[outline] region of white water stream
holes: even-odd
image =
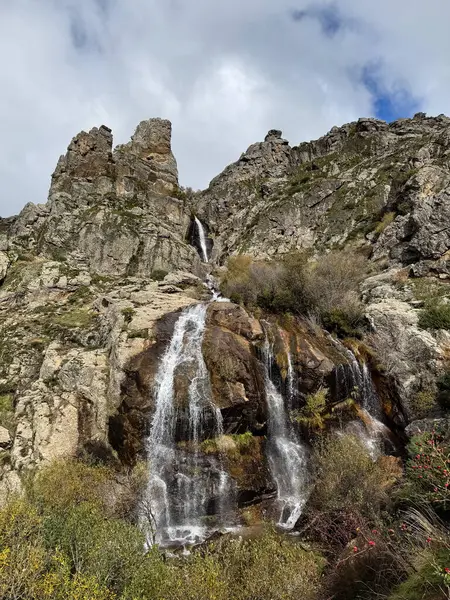
[[[383,441],[388,439],[390,435],[389,428],[380,421],[382,413],[381,403],[374,387],[370,372],[366,363],[359,363],[352,351],[347,348],[340,342],[330,336],[330,338],[342,354],[348,358],[348,365],[339,365],[336,369],[336,393],[337,397],[344,395],[348,398],[353,398],[358,401],[361,408],[361,420],[352,421],[346,425],[345,431],[358,436],[374,460],[380,455]]]
[[[203,262],[207,263],[209,259],[208,256],[208,252],[206,242],[206,236],[204,228],[200,220],[196,217],[195,218],[195,222],[197,227],[199,238],[201,250],[202,254]]]
[[[206,437],[217,437],[223,433],[221,412],[212,402],[209,376],[202,354],[202,344],[205,325],[207,305],[198,304],[183,311],[176,323],[170,344],[162,359],[156,376],[155,393],[155,410],[147,443],[150,476],[145,505],[150,509],[155,529],[148,544],[156,542],[161,545],[192,544],[204,540],[211,532],[211,525],[207,519],[213,517],[220,526],[226,523],[232,502],[232,481],[216,457],[206,457],[200,450],[200,444]],[[181,398],[176,394],[175,385],[177,373],[183,381],[189,383]]]
[[[268,411],[268,457],[270,469],[277,488],[277,500],[280,510],[278,525],[288,530],[293,528],[300,516],[308,496],[307,486],[308,480],[306,448],[300,443],[292,427],[284,400],[271,379],[271,366],[274,360],[272,347],[266,335],[263,352],[265,371],[265,387]]]

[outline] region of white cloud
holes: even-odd
[[[400,85],[419,99],[425,111],[446,112],[450,96],[450,76],[448,62],[450,43],[446,28],[450,15],[450,6],[442,0],[411,0],[405,8],[404,0],[339,0],[338,4],[317,0],[244,0],[71,0],[16,0],[0,3],[0,181],[0,216],[16,213],[26,202],[45,202],[51,173],[59,156],[77,132],[103,123],[113,128],[116,143],[126,142],[140,120],[154,116],[170,118],[174,124],[173,144],[182,184],[200,188],[252,143],[263,138],[269,128],[280,128],[292,144],[324,134],[330,127],[373,112],[373,97],[360,79],[365,65],[377,63],[381,87],[394,92]],[[293,9],[306,16],[293,21]]]

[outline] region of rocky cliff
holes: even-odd
[[[181,309],[211,296],[203,281],[208,272],[222,273],[230,256],[243,253],[254,259],[275,259],[294,251],[309,250],[311,258],[346,247],[366,257],[371,266],[359,289],[367,322],[361,340],[334,342],[321,324],[303,317],[257,313],[231,302],[216,302],[209,305],[202,350],[210,378],[213,401],[223,416],[225,437],[252,433],[257,448],[243,457],[252,465],[233,465],[242,504],[260,500],[274,491],[260,446],[267,432],[267,410],[261,347],[268,330],[274,347],[276,382],[281,391],[289,385],[288,376],[296,379],[293,411],[300,411],[314,394],[325,387],[330,391],[321,422],[337,420],[332,410],[350,397],[357,380],[347,351],[371,367],[374,385],[382,406],[383,420],[400,438],[407,423],[419,415],[413,406],[417,395],[436,390],[435,380],[446,372],[450,348],[450,335],[445,327],[422,327],[418,321],[431,295],[443,306],[448,302],[450,231],[450,118],[417,116],[389,124],[369,118],[334,129],[319,140],[291,147],[279,131],[271,130],[262,143],[254,144],[210,184],[207,190],[192,195],[179,188],[176,163],[170,146],[171,124],[156,118],[141,123],[129,143],[112,149],[112,132],[104,126],[75,136],[55,169],[46,205],[27,204],[19,216],[0,220],[0,445],[2,449],[2,496],[21,487],[21,477],[36,466],[61,456],[89,454],[120,465],[133,465],[146,455],[145,442],[154,405],[154,379]],[[194,215],[202,221],[212,249],[210,265],[201,264]],[[175,395],[182,408],[190,372],[176,373]],[[315,437],[304,413],[297,420],[307,436]],[[349,423],[357,417],[358,407],[341,407]]]

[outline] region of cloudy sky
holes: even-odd
[[[279,128],[292,144],[321,136],[334,126],[371,114],[390,120],[422,110],[430,114],[450,113],[450,37],[448,33],[450,10],[449,0],[340,0],[335,2],[321,0],[0,0],[0,190],[0,217],[17,213],[26,202],[45,203],[51,173],[59,156],[78,131],[105,124],[113,129],[116,144],[126,142],[141,119],[157,116],[168,118],[173,122],[173,147],[179,166],[180,184],[201,188],[252,143],[262,139],[269,128]]]

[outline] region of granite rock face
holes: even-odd
[[[179,196],[177,165],[171,150],[171,123],[157,118],[141,122],[129,143],[112,149],[112,132],[104,126],[80,133],[72,140],[65,155],[60,158],[52,178],[48,203],[43,206],[27,205],[9,230],[10,250],[31,252],[58,260],[65,260],[74,267],[83,266],[100,275],[126,275],[149,276],[152,271],[182,269],[200,273],[199,255],[185,242],[191,219],[189,209]]]
[[[419,113],[412,119],[402,119],[390,124],[374,119],[361,119],[357,122],[334,128],[326,135],[318,140],[291,147],[278,131],[270,131],[264,142],[252,145],[236,162],[225,169],[196,200],[196,212],[204,219],[214,240],[213,259],[222,264],[230,254],[243,252],[258,257],[266,257],[306,248],[322,251],[348,244],[367,247],[375,260],[387,260],[391,264],[415,264],[428,261],[427,268],[446,269],[446,252],[449,248],[448,228],[450,183],[450,119],[444,116],[428,118]]]
[[[56,458],[102,451],[128,467],[146,455],[145,441],[152,413],[155,375],[181,309],[212,297],[205,284],[208,271],[224,269],[228,256],[239,253],[267,259],[307,248],[313,255],[348,247],[367,255],[371,268],[360,289],[369,332],[359,344],[368,348],[377,372],[380,395],[386,405],[399,401],[397,427],[420,417],[414,410],[416,395],[434,390],[450,356],[450,334],[444,330],[426,330],[420,326],[420,316],[433,287],[441,302],[450,302],[450,118],[417,116],[388,124],[372,118],[334,128],[321,139],[291,147],[278,130],[270,130],[263,142],[254,144],[212,181],[207,190],[189,195],[179,187],[176,161],[171,150],[171,122],[155,118],[140,123],[129,143],[113,148],[112,133],[105,125],[77,135],[56,165],[47,204],[27,204],[19,216],[0,220],[0,444],[3,457],[0,475],[0,502],[20,488],[22,475]],[[225,301],[209,303],[202,352],[210,375],[212,399],[224,418],[224,441],[237,457],[238,435],[253,433],[251,461],[229,466],[237,473],[243,503],[273,492],[264,461],[264,438],[268,426],[261,349],[267,334],[273,346],[275,383],[282,392],[296,380],[291,409],[298,411],[314,393],[326,386],[332,395],[338,371],[351,371],[346,353],[339,352],[318,323],[272,315],[252,315],[241,306]],[[194,214],[202,221],[212,253],[209,267],[200,261]],[[176,400],[181,408],[189,374],[189,367],[175,381]]]

